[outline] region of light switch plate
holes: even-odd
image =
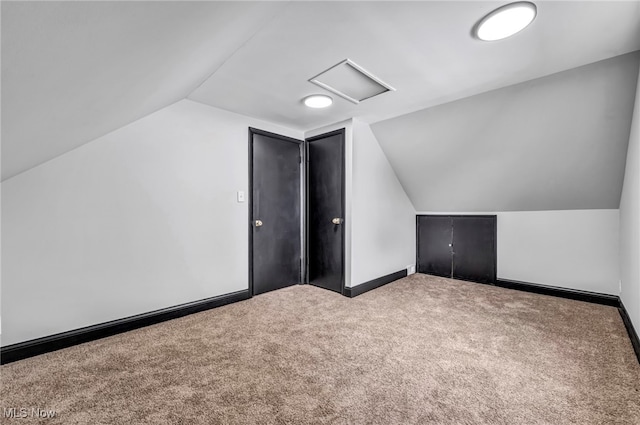
[[[244,202],[245,200],[245,192],[243,191],[238,191],[237,194],[237,202],[240,203]]]

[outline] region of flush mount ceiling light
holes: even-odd
[[[515,2],[501,7],[493,11],[480,20],[474,28],[473,34],[479,39],[485,41],[493,41],[503,39],[511,36],[519,32],[525,28],[535,19],[537,12],[535,4],[528,2]]]
[[[318,94],[314,94],[316,95],[311,95],[304,98],[304,104],[311,108],[325,108],[331,105],[334,102],[330,96]]]

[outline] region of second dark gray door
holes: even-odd
[[[300,149],[303,142],[250,128],[251,193],[250,234],[250,246],[250,284],[254,295],[300,283],[301,279],[301,178]]]
[[[494,283],[496,279],[496,216],[459,216],[452,217],[453,229],[453,262],[452,278],[468,280],[484,283]]]
[[[307,139],[307,161],[308,239],[307,251],[308,261],[308,278],[310,284],[341,293],[344,286],[344,129]]]

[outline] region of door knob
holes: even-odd
[[[332,221],[333,224],[338,225],[342,223],[342,219],[340,218],[333,218]]]
[[[257,227],[261,227],[263,224],[264,223],[260,220],[256,220],[255,222],[255,226]]]

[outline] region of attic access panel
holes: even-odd
[[[309,80],[311,82],[355,104],[359,104],[362,101],[389,91],[396,91],[393,87],[383,81],[349,59],[346,59],[314,77]]]

